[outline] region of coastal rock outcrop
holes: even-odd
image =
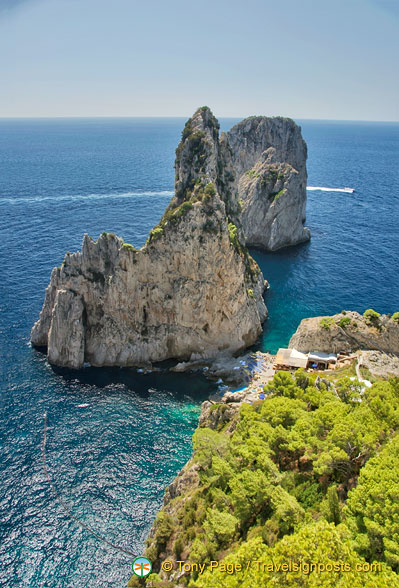
[[[241,220],[247,246],[254,246],[271,251],[310,240],[310,230],[304,226],[306,218],[306,190],[307,172],[306,168],[307,148],[301,134],[301,129],[291,119],[279,117],[251,117],[235,125],[226,135],[226,140],[231,150],[236,186],[241,207]]]
[[[369,309],[363,316],[356,312],[347,311],[333,316],[315,317],[303,319],[289,343],[289,347],[305,353],[310,351],[331,352],[347,352],[361,350],[372,350],[399,355],[399,321],[394,318],[387,315],[381,315]]]
[[[399,377],[399,357],[395,355],[391,355],[375,350],[364,350],[360,352],[359,361],[359,365],[369,371],[372,377],[380,378]]]
[[[81,252],[67,254],[61,267],[53,270],[39,319],[32,329],[31,338],[33,345],[46,347],[49,360],[52,364],[79,369],[86,361],[96,366],[113,365],[140,365],[169,358],[184,360],[215,356],[221,351],[234,353],[254,343],[260,334],[267,312],[263,299],[264,279],[258,266],[246,250],[240,220],[240,210],[232,166],[232,151],[226,138],[219,139],[219,125],[209,109],[205,107],[198,110],[186,124],[176,154],[175,194],[159,224],[153,228],[145,245],[139,250],[113,234],[103,233],[96,242],[85,234]]]

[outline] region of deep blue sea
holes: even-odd
[[[200,376],[159,373],[144,375],[128,369],[87,369],[77,373],[51,369],[43,355],[29,347],[29,330],[38,316],[52,266],[59,265],[66,251],[79,250],[84,231],[96,238],[103,231],[113,231],[138,247],[143,244],[150,228],[158,221],[173,192],[174,154],[185,119],[69,119],[63,120],[0,120],[0,373],[1,377],[0,460],[0,586],[50,588],[91,587],[118,588],[125,585],[131,573],[131,558],[105,546],[70,520],[53,497],[43,473],[41,455],[44,411],[48,416],[47,462],[55,485],[72,512],[109,540],[140,555],[147,531],[161,503],[164,489],[191,454],[191,436],[197,422],[200,405],[216,388]],[[338,188],[347,186],[356,188],[355,194],[309,191],[307,222],[312,234],[312,242],[271,254],[253,252],[271,286],[265,297],[270,314],[258,347],[273,350],[287,342],[302,317],[351,309],[363,311],[370,306],[381,312],[399,311],[399,124],[299,121],[308,145],[308,185]],[[221,127],[226,130],[236,121],[222,118]]]

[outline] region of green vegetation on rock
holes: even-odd
[[[399,438],[394,434],[399,426],[399,378],[378,382],[364,391],[360,383],[345,377],[330,381],[318,378],[316,374],[298,370],[294,376],[287,372],[278,372],[265,390],[266,400],[243,405],[228,422],[219,419],[218,431],[204,426],[197,429],[193,438],[194,457],[188,465],[196,474],[187,489],[173,498],[158,518],[146,554],[153,560],[155,573],[160,568],[159,554],[179,551],[181,560],[200,563],[241,564],[248,561],[279,564],[290,561],[309,565],[315,562],[332,565],[322,575],[303,571],[284,574],[284,584],[278,583],[282,573],[265,568],[261,572],[254,567],[232,574],[216,570],[193,574],[182,582],[193,588],[208,588],[212,586],[258,588],[266,586],[343,587],[399,587],[399,580],[395,572],[399,565]],[[212,423],[216,413],[227,406],[220,403],[212,406]],[[355,570],[355,565],[366,566],[370,573],[361,573]],[[349,566],[344,574],[340,566],[340,561]]]
[[[273,202],[274,202],[280,198],[285,192],[285,189],[284,188],[282,189],[278,192],[275,195],[274,193]]]
[[[348,317],[344,316],[339,320],[338,324],[341,328],[345,328],[349,326],[351,323],[351,319]]]
[[[365,318],[369,325],[376,326],[378,325],[380,316],[382,316],[377,312],[372,309],[367,309],[363,314],[364,318]]]
[[[159,225],[150,230],[149,236],[147,240],[147,244],[154,242],[162,236],[164,231],[162,226]]]
[[[128,243],[124,242],[126,243],[123,243],[122,248],[131,251],[137,251],[137,250],[132,244]]]
[[[258,265],[254,259],[250,255],[246,247],[241,244],[238,234],[238,230],[237,226],[233,223],[229,221],[228,227],[230,243],[238,254],[242,257],[246,267],[246,277],[249,282],[253,283],[256,278],[260,273],[260,269]]]
[[[238,231],[237,227],[234,223],[230,222],[228,225],[229,236],[231,244],[235,248],[238,253],[240,253],[242,249],[241,243],[239,242],[238,235]]]
[[[149,237],[147,240],[147,245],[155,241],[161,237],[167,224],[174,225],[178,223],[193,207],[193,203],[185,201],[177,207],[173,208],[167,208],[159,224],[154,227],[150,232]]]
[[[334,319],[331,317],[327,317],[320,320],[320,325],[323,329],[328,330],[329,330],[331,326],[333,326],[335,323]]]

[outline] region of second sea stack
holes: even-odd
[[[235,173],[235,181],[242,209],[241,220],[247,246],[252,246],[271,251],[310,240],[310,231],[304,225],[306,219],[307,147],[302,137],[300,127],[289,118],[260,116],[247,118],[234,126],[227,134],[227,140],[231,149]]]

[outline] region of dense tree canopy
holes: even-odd
[[[281,585],[281,572],[257,572],[251,568],[246,573],[229,575],[216,570],[199,576],[196,572],[178,581],[183,584],[207,588],[211,586],[255,588],[266,586],[340,587],[345,588],[399,586],[396,574],[399,564],[399,438],[394,436],[399,424],[399,378],[377,382],[369,389],[363,389],[359,382],[346,378],[323,380],[299,370],[294,377],[286,372],[279,372],[265,389],[266,400],[242,405],[234,420],[218,430],[198,428],[194,435],[194,464],[198,468],[199,482],[181,496],[177,496],[157,519],[147,551],[157,573],[165,553],[174,553],[184,560],[203,564],[211,561],[241,562],[258,558],[265,562],[282,562],[292,558],[296,561],[345,562],[351,566],[349,571],[286,575]],[[381,561],[381,571],[377,574],[358,573],[352,566]],[[163,585],[153,575],[151,585]],[[224,405],[216,405],[213,410],[224,410]]]
[[[357,487],[349,493],[346,511],[348,521],[355,534],[358,552],[368,559],[376,559],[385,561],[397,572],[399,565],[399,434],[392,441],[387,444],[377,456],[371,459],[361,471]]]
[[[318,587],[329,588],[399,588],[399,577],[383,564],[371,566],[353,552],[348,529],[342,525],[337,527],[324,521],[304,525],[297,533],[285,537],[272,547],[265,546],[259,538],[252,539],[246,542],[220,562],[219,567],[212,570],[207,569],[197,580],[190,583],[192,588],[258,588],[280,587],[289,588],[299,587],[314,588]],[[229,569],[235,569],[234,573],[225,573]],[[241,567],[241,571],[235,571]]]

